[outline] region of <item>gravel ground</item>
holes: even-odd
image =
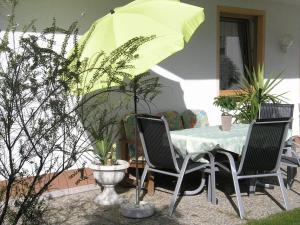
[[[164,225],[170,224],[175,225],[206,225],[210,224],[219,225],[229,225],[246,223],[248,219],[256,219],[266,217],[271,214],[277,213],[283,210],[282,206],[283,202],[279,187],[275,185],[275,189],[258,189],[255,195],[248,196],[246,190],[246,184],[242,190],[242,198],[244,203],[247,219],[245,220],[240,220],[237,213],[236,200],[233,187],[230,178],[220,174],[217,178],[217,191],[218,205],[213,205],[207,202],[206,191],[194,196],[184,196],[180,199],[177,207],[172,217],[168,216],[168,206],[171,196],[170,192],[174,187],[174,182],[164,177],[157,178],[158,188],[153,196],[145,195],[144,200],[155,204],[156,212],[152,217],[141,220],[139,219],[129,219],[125,218],[120,214],[118,206],[106,207],[97,205],[92,201],[102,190],[92,191],[53,199],[49,201],[49,220],[51,224],[78,225],[107,225],[118,224],[122,225],[127,224]],[[298,173],[292,189],[288,191],[289,200],[293,208],[300,207],[300,177]],[[132,188],[126,188],[118,187],[117,191],[122,195],[124,199],[133,200],[135,195],[135,190]],[[186,187],[196,185],[197,176],[190,176],[185,181]]]

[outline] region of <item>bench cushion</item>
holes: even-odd
[[[129,114],[124,117],[123,121],[126,139],[129,140],[135,141],[135,118],[133,113],[131,114]],[[128,151],[130,159],[133,158],[135,158],[135,144],[128,143]],[[141,148],[138,148],[138,155],[139,157],[143,156],[143,153]],[[138,139],[139,141],[139,137],[138,135]]]
[[[187,110],[182,113],[182,118],[183,124],[185,129],[190,128],[198,127],[202,127],[209,126],[208,118],[206,112],[203,110]]]
[[[175,111],[168,111],[159,113],[158,112],[158,116],[164,116],[166,119],[169,125],[169,129],[172,131],[173,130],[179,130],[184,128],[183,125],[182,120],[180,114]]]

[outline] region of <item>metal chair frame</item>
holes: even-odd
[[[137,120],[138,130],[140,136],[141,142],[144,152],[145,158],[147,163],[143,171],[141,179],[141,187],[143,186],[146,176],[148,172],[154,172],[172,176],[177,178],[177,183],[170,202],[169,209],[169,213],[170,217],[173,214],[179,191],[185,174],[188,174],[198,170],[202,170],[202,179],[199,187],[194,190],[190,191],[185,191],[184,194],[187,195],[194,195],[200,192],[204,188],[205,182],[204,172],[209,173],[209,183],[210,181],[209,187],[214,186],[215,179],[215,175],[214,170],[210,169],[215,166],[210,163],[199,163],[199,165],[191,169],[187,169],[189,163],[193,154],[189,154],[185,156],[181,168],[179,166],[176,159],[177,155],[174,148],[172,144],[170,135],[169,128],[167,121],[164,117],[158,118],[160,117],[146,116],[137,116]],[[151,120],[157,122],[163,122],[166,130],[167,137],[170,150],[172,157],[173,162],[175,169],[174,171],[167,171],[163,169],[158,168],[152,163],[148,153],[148,149],[146,144],[142,126],[139,120],[144,120],[142,119]],[[210,188],[208,190],[208,199],[210,202],[212,198],[212,192]],[[210,152],[209,155],[210,161],[213,161],[213,156]]]
[[[287,171],[286,172],[287,178],[286,185],[289,190],[292,186],[293,185],[295,176],[296,176],[298,167],[300,167],[300,159],[295,149],[298,148],[300,148],[300,145],[295,142],[291,140],[290,142],[291,142],[288,147],[285,147],[286,151],[286,152],[282,154],[282,156],[281,165],[287,167]]]
[[[287,188],[291,188],[292,185],[294,181],[294,178],[297,172],[297,169],[300,165],[300,159],[295,149],[298,144],[296,143],[290,138],[286,143],[284,150],[285,150],[282,155],[283,161],[282,159],[281,165],[287,167],[287,180],[286,184]],[[283,118],[287,118],[292,119],[293,117],[294,104],[289,104],[269,103],[265,103],[261,105],[259,112],[258,118],[261,119],[276,118],[278,119]],[[292,129],[292,121],[289,125],[289,128]],[[288,160],[283,160],[286,159]],[[290,160],[293,159],[295,160]]]
[[[284,184],[280,168],[281,160],[281,155],[283,150],[285,138],[286,138],[288,127],[288,121],[276,121],[278,123],[286,123],[285,129],[283,134],[280,148],[275,168],[269,171],[265,171],[268,173],[254,174],[246,175],[242,173],[244,168],[243,168],[245,163],[247,150],[253,126],[256,124],[270,123],[274,123],[275,121],[268,122],[269,121],[263,122],[259,122],[253,121],[250,126],[244,148],[242,154],[239,166],[237,169],[232,154],[227,151],[217,150],[215,154],[221,154],[225,155],[228,159],[230,164],[230,168],[219,162],[214,162],[214,165],[218,168],[228,172],[232,175],[235,192],[237,197],[237,201],[239,213],[241,219],[245,218],[245,212],[241,196],[240,188],[239,184],[239,180],[244,179],[249,179],[267,177],[277,177],[280,187],[284,202],[285,209],[288,210],[290,207],[287,196],[287,192]],[[212,196],[215,197],[215,187],[211,186],[213,192]],[[214,182],[211,184],[213,185],[216,183]],[[216,201],[214,198],[212,201]]]
[[[261,119],[290,119],[294,118],[293,117],[294,104],[288,104],[270,103],[262,103],[260,107],[258,117],[256,118]],[[292,129],[292,119],[290,124],[289,123],[289,128]]]

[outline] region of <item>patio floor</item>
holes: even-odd
[[[49,220],[52,224],[93,225],[132,224],[159,225],[163,224],[182,225],[184,224],[189,225],[198,224],[205,225],[212,224],[229,225],[246,223],[248,220],[240,220],[236,211],[236,201],[230,177],[221,176],[217,177],[218,187],[217,193],[218,205],[213,205],[207,202],[206,191],[196,196],[185,196],[181,198],[173,217],[168,216],[168,206],[171,196],[169,191],[173,189],[173,181],[166,178],[161,178],[154,196],[145,195],[144,200],[154,203],[156,207],[156,212],[154,216],[142,220],[125,218],[119,214],[119,206],[110,207],[98,206],[92,201],[101,189],[67,196],[54,199],[49,202],[50,213]],[[275,213],[282,211],[281,205],[283,202],[279,187],[275,185],[275,189],[266,189],[268,190],[259,189],[256,194],[249,197],[246,192],[246,185],[244,185],[242,192],[247,218],[252,219],[262,218]],[[288,191],[289,200],[293,208],[300,207],[300,177],[299,173],[292,189]],[[126,188],[118,187],[117,190],[125,199],[134,199],[135,190],[132,188]],[[188,187],[195,183],[197,177],[190,176],[185,182]]]

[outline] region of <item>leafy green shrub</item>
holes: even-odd
[[[52,26],[37,33],[33,22],[22,28],[18,26],[14,12],[17,4],[17,0],[8,0],[12,5],[12,13],[8,17],[8,23],[7,28],[0,40],[0,176],[6,180],[4,190],[0,187],[0,224],[44,224],[43,217],[46,209],[41,198],[42,194],[47,190],[58,176],[75,165],[84,167],[84,163],[79,161],[83,155],[90,153],[90,147],[94,146],[86,133],[97,123],[101,133],[107,126],[114,125],[118,118],[113,116],[117,109],[129,102],[119,100],[122,104],[110,109],[105,107],[110,98],[108,97],[118,92],[132,99],[131,75],[124,72],[124,68],[130,67],[130,62],[136,58],[136,52],[141,45],[150,40],[149,37],[138,37],[132,39],[109,54],[101,53],[92,62],[80,61],[82,49],[78,47],[77,39],[78,29],[76,21],[66,29],[58,28],[54,19]],[[84,73],[93,69],[94,75],[87,88],[93,87],[93,83],[104,77],[107,78],[107,88],[88,95],[72,95],[74,87],[81,86]],[[152,92],[148,89],[144,92],[137,92],[142,98],[153,98]],[[99,99],[99,108],[93,107],[87,108],[86,105],[95,99]],[[57,33],[64,36],[59,49],[55,44]],[[68,44],[73,44],[76,48],[70,55],[67,50]],[[16,35],[16,28],[21,29],[20,36]],[[92,69],[91,65],[102,65]],[[113,83],[118,83],[117,87],[111,87]],[[154,83],[152,87],[157,87],[157,82]],[[100,115],[94,118],[95,113]]]
[[[230,115],[231,111],[235,111],[237,108],[237,96],[232,95],[230,96],[219,96],[215,98],[214,97],[214,102],[213,104],[219,107],[220,107],[221,111],[222,111],[222,115]]]

